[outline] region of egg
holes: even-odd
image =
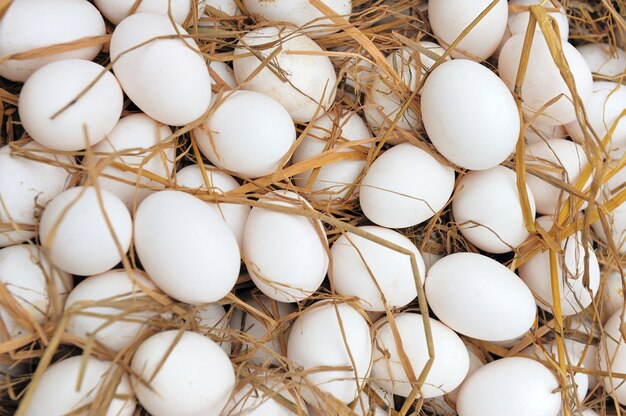
[[[181,126],[190,123],[204,115],[208,110],[211,98],[211,79],[205,62],[195,42],[182,27],[173,24],[167,16],[153,13],[138,13],[125,18],[115,29],[112,35],[110,46],[110,56],[113,63],[113,70],[125,93],[142,111],[152,118],[167,125]],[[168,36],[173,38],[152,40],[155,38]]]
[[[230,17],[242,14],[237,4],[236,0],[200,0],[198,6],[199,6],[198,27],[209,27],[214,26],[215,22],[212,20],[218,17]],[[220,14],[214,13],[214,11],[220,12]]]
[[[391,228],[403,228],[419,224],[431,218],[445,206],[453,191],[455,179],[454,169],[440,162],[425,151],[409,143],[405,143],[393,147],[381,155],[373,162],[361,183],[360,192],[360,204],[363,212],[369,220],[380,226]]]
[[[355,112],[348,111],[341,114],[328,113],[316,120],[308,133],[302,140],[293,155],[292,162],[297,163],[313,158],[327,151],[331,151],[352,141],[368,139],[372,136],[367,126],[361,117]],[[357,193],[358,188],[352,189],[352,185],[357,181],[365,166],[365,160],[358,160],[346,159],[325,165],[316,171],[313,180],[311,177],[314,171],[308,170],[294,177],[294,181],[298,187],[307,188],[310,179],[310,199],[314,201],[341,200],[347,197],[351,189]],[[334,150],[338,153],[349,152],[358,152],[358,148],[348,147]],[[370,143],[364,146],[370,147]]]
[[[90,149],[94,153],[92,163],[102,163],[103,167],[98,171],[97,182],[99,187],[114,194],[124,202],[129,211],[134,212],[135,207],[156,189],[163,188],[163,185],[148,178],[144,174],[153,174],[167,180],[170,176],[175,162],[175,145],[173,141],[165,142],[165,139],[171,136],[172,132],[169,127],[161,124],[141,112],[123,117],[105,139]],[[112,161],[139,170],[138,173],[122,171],[111,165]]]
[[[288,112],[280,103],[271,97],[254,91],[235,91],[228,94],[223,101],[217,103],[212,112],[204,124],[194,130],[197,145],[202,153],[215,165],[244,177],[255,178],[270,174],[277,170],[296,138],[295,128]]]
[[[525,9],[524,11],[510,11],[508,19],[507,28],[510,35],[521,33],[525,34],[527,30],[531,12]],[[552,11],[547,13],[550,17],[554,18],[559,30],[559,35],[563,41],[567,41],[569,34],[569,20],[565,9],[562,8],[558,11]],[[509,2],[509,6],[516,6],[521,7],[525,6],[538,5],[542,4],[541,0],[513,0]],[[553,3],[542,3],[545,8],[554,8]],[[534,27],[536,32],[540,32],[541,30],[538,24]],[[535,33],[535,36],[542,36],[542,33]]]
[[[139,402],[152,416],[164,416],[168,415],[191,416],[197,415],[218,416],[229,399],[235,385],[235,373],[228,357],[220,347],[210,339],[202,335],[188,331],[169,330],[157,333],[146,339],[139,347],[132,358],[131,367],[133,372],[132,383]]]
[[[368,311],[385,312],[384,298],[389,308],[397,308],[405,306],[417,297],[417,285],[409,256],[352,233],[348,232],[343,234],[336,240],[331,249],[332,263],[329,276],[336,293],[347,296],[359,298],[361,307]],[[363,226],[359,229],[385,241],[400,247],[413,253],[417,266],[422,285],[425,277],[425,264],[417,247],[407,238],[396,231],[376,226]]]
[[[68,59],[51,63],[40,68],[30,77],[24,85],[19,96],[18,109],[22,124],[27,133],[41,145],[54,150],[71,151],[80,150],[100,142],[114,128],[120,117],[123,104],[123,93],[115,77],[103,67],[90,61],[75,59]],[[80,99],[76,98],[84,92]]]
[[[79,414],[78,409],[87,411],[92,402],[96,404],[97,395],[102,394],[114,380],[114,373],[120,370],[117,365],[109,361],[102,361],[93,357],[85,356],[74,356],[55,363],[49,366],[41,376],[30,401],[25,411],[25,416],[59,415],[73,413]],[[114,391],[115,396],[108,407],[104,409],[99,409],[104,416],[130,416],[134,414],[136,405],[127,374],[123,374]]]
[[[442,45],[451,45],[461,34],[492,2],[491,0],[479,0],[460,2],[453,0],[428,0],[428,18],[434,34]],[[508,6],[506,1],[500,0],[461,41],[451,53],[452,57],[470,59],[481,61],[485,60],[495,52],[507,26],[508,12]]]
[[[572,185],[576,184],[579,176],[587,164],[587,158],[582,146],[566,140],[556,139],[550,139],[545,141],[541,141],[530,144],[525,148],[527,168],[532,168],[527,171],[526,181],[534,196],[537,213],[554,216],[569,195],[553,185],[545,181],[538,176],[533,175],[531,169],[539,170],[543,174],[548,175],[556,179]]]
[[[133,270],[131,274],[122,269],[108,271],[99,275],[88,277],[77,285],[70,294],[65,305],[65,310],[69,315],[67,332],[81,339],[87,339],[92,336],[98,342],[114,351],[121,351],[130,345],[137,337],[141,330],[148,327],[148,321],[157,314],[155,310],[151,311],[148,295],[144,293],[139,284],[150,289],[154,290],[155,286],[149,281],[144,273],[138,270]]]
[[[214,209],[225,222],[235,237],[240,248],[242,247],[244,227],[251,209],[249,206],[242,204],[208,203]],[[211,166],[205,166],[205,170],[211,191],[219,194],[223,194],[239,187],[239,183],[230,175]],[[195,190],[206,191],[207,187],[203,175],[202,170],[199,165],[189,165],[177,172],[176,177],[176,181],[179,186]]]
[[[257,388],[251,383],[245,385],[238,389],[228,404],[221,416],[298,416],[286,404],[291,402],[292,406],[297,406],[301,409],[306,406],[298,396],[294,388],[280,383],[269,381],[266,385],[262,385]],[[255,374],[255,378],[261,378],[262,376]],[[254,384],[258,383],[255,379]]]
[[[41,208],[70,185],[72,177],[69,167],[74,164],[74,158],[70,156],[52,153],[35,142],[31,141],[17,147],[7,145],[0,148],[0,223],[9,225],[0,232],[0,247],[21,243],[35,236],[34,228]]]
[[[622,273],[619,271],[612,271],[607,275],[603,290],[603,297],[602,301],[603,309],[602,311],[605,316],[609,317],[622,308],[625,302],[624,299],[624,287],[622,277]]]
[[[605,81],[597,81],[593,83],[593,92],[589,100],[584,103],[587,119],[592,129],[598,136],[600,140],[604,140],[605,136],[612,130],[611,138],[606,147],[610,152],[611,158],[617,160],[621,157],[626,150],[626,118],[621,116],[626,104],[626,88],[617,83]],[[585,142],[584,134],[577,120],[565,125],[565,127],[574,141],[581,144]],[[593,137],[590,131],[588,136]]]
[[[217,303],[213,303],[200,306],[196,311],[196,315],[201,333],[205,334],[208,336],[218,344],[227,355],[231,353],[232,344],[225,332],[228,327],[228,318],[225,310],[223,306]]]
[[[237,85],[233,69],[229,65],[224,62],[215,61],[211,61],[208,66],[211,77],[211,82],[212,86],[219,86],[224,85],[232,89],[236,89]]]
[[[524,133],[526,140],[528,144],[540,141],[543,141],[551,139],[564,139],[568,137],[568,134],[565,127],[562,125],[558,125],[556,126],[532,121],[525,129]]]
[[[576,119],[575,109],[572,103],[572,95],[561,75],[559,69],[554,62],[544,37],[536,34],[533,38],[527,68],[521,90],[522,106],[524,114],[527,118],[537,117],[538,122],[551,125],[560,125],[568,123]],[[583,102],[587,101],[593,91],[593,79],[589,67],[580,53],[568,42],[562,42],[561,47],[575,83],[577,92]],[[503,47],[498,62],[498,68],[501,78],[513,92],[524,42],[525,33],[520,33],[511,37]]]
[[[457,410],[460,416],[506,415],[511,416],[556,416],[561,407],[561,393],[557,390],[560,384],[550,370],[537,361],[528,358],[518,357],[509,357],[497,360],[485,365],[472,374],[464,383],[459,393],[457,404]]]
[[[276,0],[272,1],[258,0],[243,0],[244,5],[252,15],[259,15],[269,21],[290,22],[302,29],[302,31],[312,38],[316,38],[340,31],[341,28],[328,18],[327,19],[325,14],[307,0]],[[322,0],[322,4],[331,9],[334,14],[341,16],[348,20],[352,11],[352,0]]]
[[[318,109],[317,117],[321,116],[329,109],[335,98],[337,78],[333,65],[320,46],[304,34],[295,33],[292,29],[269,26],[253,30],[244,35],[234,52],[235,58],[233,62],[235,76],[240,87],[267,95],[278,101],[289,113],[295,122],[310,122]],[[260,59],[268,59],[271,55],[272,59],[269,65],[263,63]],[[247,48],[254,48],[256,54],[252,56]],[[276,68],[280,68],[280,77],[276,73]],[[276,50],[280,45],[280,51]]]
[[[65,272],[83,276],[98,274],[107,271],[119,263],[129,248],[132,236],[132,221],[129,213],[122,201],[110,192],[90,187],[79,186],[68,190],[55,197],[45,208],[40,221],[39,238],[52,263]]]
[[[321,285],[328,269],[328,243],[321,221],[310,219],[306,217],[272,210],[255,206],[250,213],[244,230],[243,255],[251,278],[257,287],[267,296],[281,302],[294,302],[309,298]],[[265,196],[261,201],[279,206],[306,209],[311,209],[310,204],[302,198],[290,191],[275,191],[269,195]]]
[[[626,70],[626,53],[623,49],[605,44],[585,44],[577,47],[578,52],[582,55],[592,72],[602,76],[611,77],[621,76]]]
[[[423,123],[431,141],[440,153],[450,161],[464,168],[476,170],[484,170],[494,167],[509,157],[514,150],[519,135],[520,123],[515,101],[505,84],[492,72],[480,64],[466,60],[452,60],[437,67],[426,80],[421,92],[421,102]],[[466,81],[472,79],[471,84]]]
[[[151,195],[144,200],[136,212],[134,227],[134,242],[136,252],[145,270],[159,288],[172,297],[180,301],[193,304],[213,303],[224,297],[235,285],[240,269],[240,257],[236,239],[226,224],[214,209],[199,199],[182,191],[164,190]]]
[[[426,297],[432,310],[442,322],[457,332],[470,337],[486,341],[502,341],[514,338],[523,334],[531,327],[535,319],[536,309],[532,294],[522,280],[509,269],[491,258],[475,253],[456,253],[447,256],[437,262],[428,272],[425,285]]]
[[[335,399],[347,404],[353,401],[357,396],[369,374],[372,357],[372,340],[367,322],[357,310],[346,304],[336,304],[332,302],[325,302],[308,308],[294,321],[287,345],[288,359],[292,361],[295,369],[301,367],[306,371],[304,376],[306,384],[302,383],[302,394],[306,401],[314,405],[324,399],[305,386],[310,383],[325,393],[332,395]],[[332,367],[345,367],[349,370],[330,369]]]
[[[605,324],[603,330],[603,335],[600,341],[600,348],[599,369],[602,371],[609,371],[613,373],[622,373],[626,372],[626,345],[621,331],[622,323],[622,311],[620,308]],[[615,398],[618,403],[622,405],[626,404],[626,386],[616,377],[609,377],[607,376],[602,378],[604,386],[608,395]]]
[[[132,13],[143,13],[147,12],[171,16],[178,25],[182,25],[190,14],[192,2],[191,0],[141,0],[135,8],[136,0],[118,0],[114,2],[103,0],[94,0],[95,4],[99,11],[114,25],[118,24]]]
[[[593,223],[592,227],[596,234],[602,242],[608,245],[613,244],[618,249],[619,253],[626,253],[626,203],[622,203],[605,216],[608,224],[609,236],[605,233],[605,229],[600,220]]]
[[[435,358],[422,387],[422,397],[429,398],[441,396],[455,389],[464,380],[469,368],[469,356],[464,344],[456,333],[438,321],[430,318],[430,325]],[[384,321],[375,324],[374,357],[372,369],[372,376],[376,383],[391,393],[404,397],[408,396],[414,386],[409,380],[403,366],[391,325],[385,318]],[[404,312],[394,317],[394,322],[410,365],[416,377],[420,376],[429,358],[427,342],[422,315],[416,313]]]
[[[472,374],[480,368],[486,364],[485,359],[483,354],[477,347],[472,344],[467,344],[466,342],[465,346],[467,350],[469,358],[469,367],[466,375],[464,379],[465,380]],[[458,397],[459,390],[462,385],[462,382],[457,388],[447,394],[447,398],[456,404]]]
[[[71,276],[66,273],[57,270],[49,263],[41,249],[37,246],[24,244],[7,247],[0,249],[0,280],[14,300],[30,318],[33,321],[40,325],[44,324],[52,313],[56,314],[60,313],[66,298],[73,285]],[[23,327],[19,320],[27,319],[21,312],[18,319],[4,305],[0,309],[0,317],[10,337],[15,338],[28,335],[31,331]]]
[[[517,176],[515,172],[502,166],[497,166],[488,170],[482,171],[470,171],[458,182],[456,194],[452,202],[452,210],[455,221],[464,237],[470,242],[480,249],[492,253],[505,253],[513,250],[525,241],[529,234],[526,228],[516,182]],[[534,198],[530,188],[526,186],[532,218],[535,214],[535,207]]]
[[[268,328],[266,323],[256,318],[252,313],[244,312],[239,308],[235,308],[232,313],[229,326],[233,330],[245,333],[246,337],[252,340],[256,340],[269,339],[261,346],[245,342],[243,337],[237,346],[233,349],[240,354],[252,354],[248,361],[249,363],[260,366],[280,365],[280,361],[277,356],[286,356],[286,350],[281,346],[286,344],[289,331],[288,327],[281,331],[279,335],[273,332],[274,328]],[[264,295],[254,294],[242,299],[245,303],[262,312],[274,320],[278,321],[297,311],[296,305],[281,302],[277,302]]]
[[[83,38],[102,36],[106,34],[105,22],[99,12],[90,2],[83,0],[61,0],[53,2],[45,0],[19,0],[11,3],[0,21],[0,57],[5,57],[59,44],[76,41]],[[102,48],[102,43],[72,50],[28,59],[10,59],[0,64],[0,76],[13,81],[24,82],[39,68],[52,62],[67,59],[78,59],[93,60]]]

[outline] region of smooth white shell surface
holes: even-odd
[[[191,0],[142,0],[135,9],[133,13],[143,13],[147,12],[161,14],[167,16],[171,16],[177,24],[182,25],[189,14],[190,14],[192,2]],[[95,3],[101,13],[112,23],[116,25],[120,23],[123,19],[129,16],[133,7],[136,2],[135,0],[117,0],[113,1],[105,0],[94,0]]]
[[[626,71],[626,53],[623,49],[615,47],[613,49],[607,44],[585,44],[576,48],[583,57],[589,66],[592,72],[601,75],[609,77],[619,76]]]

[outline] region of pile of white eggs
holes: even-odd
[[[84,347],[82,355],[45,356],[19,407],[20,415],[104,414],[133,415],[140,406],[152,416],[332,414],[387,415],[421,397],[432,415],[517,416],[597,415],[586,393],[603,388],[607,397],[626,407],[626,385],[611,373],[626,374],[626,341],[620,330],[624,302],[623,275],[595,255],[608,246],[626,254],[626,203],[592,225],[601,244],[580,232],[558,238],[560,209],[567,205],[574,216],[589,206],[575,195],[591,193],[590,159],[600,157],[614,174],[598,192],[594,207],[621,195],[624,175],[620,170],[626,148],[626,88],[619,83],[626,71],[626,53],[603,44],[568,44],[568,17],[564,10],[549,12],[588,124],[584,132],[570,91],[538,26],[533,38],[523,83],[514,94],[530,13],[524,6],[540,4],[539,0],[429,0],[427,10],[432,33],[428,42],[420,37],[380,58],[362,50],[322,47],[323,40],[350,31],[350,15],[358,9],[350,0],[142,0],[14,0],[0,19],[0,76],[21,86],[17,108],[24,137],[0,148],[0,269],[3,353],[57,335],[64,344]],[[218,18],[260,23],[241,33],[229,49],[209,55],[197,28],[210,32]],[[439,224],[456,229],[466,248],[429,253],[410,236]],[[588,331],[588,342],[558,336],[559,318],[583,319],[602,310],[603,331],[598,343]],[[526,243],[535,236],[532,220],[550,246],[516,267]],[[519,183],[514,161],[521,130],[524,134],[526,183]],[[445,49],[490,5],[490,10],[449,54]],[[64,52],[27,57],[19,54],[61,44]],[[19,378],[27,369],[1,361],[7,377]],[[549,320],[544,344],[533,331]],[[593,142],[604,141],[603,156],[589,150]],[[346,88],[360,106],[345,106]],[[565,360],[567,375],[554,370]]]

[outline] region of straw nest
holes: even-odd
[[[354,13],[349,22],[335,15],[318,0],[310,0],[342,30],[337,33],[324,35],[317,40],[331,58],[339,74],[338,94],[332,111],[350,110],[361,111],[372,74],[385,73],[390,87],[403,98],[402,112],[393,120],[387,120],[389,128],[379,132],[370,140],[350,144],[347,152],[340,147],[332,148],[312,159],[282,167],[271,175],[254,180],[242,179],[240,187],[225,194],[212,191],[194,191],[195,195],[207,201],[265,207],[321,220],[331,242],[347,230],[397,250],[401,249],[355,228],[367,223],[354,196],[355,186],[350,186],[346,199],[332,203],[313,203],[312,207],[285,207],[258,201],[259,197],[274,189],[288,189],[307,196],[310,190],[296,187],[291,180],[296,175],[344,159],[366,160],[366,167],[385,149],[389,140],[407,140],[448,164],[434,149],[422,131],[405,131],[394,126],[409,108],[419,112],[417,94],[410,92],[384,58],[392,51],[406,46],[427,54],[416,41],[432,39],[427,17],[427,0],[353,0]],[[0,362],[26,369],[20,376],[6,378],[0,389],[0,414],[22,414],[28,405],[28,383],[35,385],[50,363],[81,352],[114,361],[129,372],[130,358],[141,341],[158,330],[170,329],[191,330],[234,343],[232,358],[239,380],[238,387],[251,383],[256,386],[281,384],[282,388],[297,392],[305,381],[284,355],[268,351],[279,365],[261,367],[252,363],[251,358],[267,341],[278,340],[284,352],[286,332],[293,320],[316,300],[330,298],[352,303],[358,309],[358,302],[335,295],[330,282],[308,300],[299,304],[298,312],[279,317],[260,303],[241,301],[244,297],[258,294],[244,273],[234,290],[220,302],[227,306],[227,320],[236,309],[244,310],[265,324],[269,331],[264,339],[253,339],[237,329],[218,329],[199,326],[194,307],[178,303],[158,292],[147,290],[144,296],[131,302],[123,299],[109,299],[99,302],[99,306],[114,306],[123,312],[106,318],[112,323],[138,310],[151,310],[159,313],[128,349],[116,354],[91,339],[78,339],[65,332],[68,317],[91,305],[80,304],[64,312],[54,301],[41,326],[25,313],[4,285],[0,284],[0,304],[28,330],[26,335],[11,340],[4,325],[0,325]],[[551,230],[537,229],[529,216],[526,224],[533,231],[527,241],[511,255],[496,258],[514,269],[539,252],[547,250],[557,256],[561,251],[558,241],[577,232],[594,239],[603,269],[599,300],[609,271],[623,268],[622,258],[615,246],[604,244],[596,238],[589,224],[599,219],[607,226],[607,215],[626,199],[626,189],[622,189],[609,199],[594,198],[603,184],[625,165],[625,159],[610,167],[606,162],[604,145],[609,138],[585,136],[584,148],[590,163],[575,186],[557,180],[538,169],[527,168],[524,159],[524,142],[522,134],[515,153],[504,164],[516,171],[521,185],[529,172],[544,178],[560,188],[570,197],[563,205],[556,224]],[[604,373],[583,368],[565,358],[564,338],[573,338],[594,346],[603,330],[601,304],[596,302],[574,319],[592,330],[583,331],[562,316],[558,301],[552,314],[541,311],[533,328],[512,347],[506,348],[487,342],[465,339],[487,363],[497,357],[513,356],[532,343],[541,346],[554,339],[558,348],[557,358],[546,355],[545,362],[559,379],[566,416],[576,399],[568,374],[575,370],[601,377]],[[625,4],[621,1],[600,0],[584,1],[564,0],[562,4],[570,17],[572,43],[595,42],[623,46],[626,42]],[[207,17],[189,16],[190,33],[198,42],[206,59],[227,62],[233,59],[232,52],[239,39],[250,30],[272,23],[247,16],[228,17],[209,7]],[[402,231],[424,253],[447,254],[462,251],[479,251],[460,234],[447,206],[425,224]],[[28,138],[21,127],[16,107],[21,85],[0,79],[0,139],[22,156],[47,161],[41,154],[20,148]],[[169,188],[178,189],[175,177],[159,177],[112,160],[116,154],[91,164],[92,153],[87,151],[72,153],[80,163],[66,167],[74,176],[75,183],[94,183],[104,166],[132,172]],[[390,415],[428,415],[451,414],[442,403],[420,399],[419,389],[427,373],[427,367],[420,375],[407,370],[415,387],[409,398],[389,406],[369,387],[363,391],[368,400],[382,405]],[[159,155],[165,147],[176,147],[178,168],[194,162],[203,165],[192,131],[202,120],[180,128],[160,146],[141,150],[153,155]],[[569,71],[561,58],[558,37],[543,8],[532,9],[531,23],[538,24],[551,47],[551,52],[569,86],[574,89]],[[96,60],[104,66],[110,65],[106,52],[107,36],[22,53],[12,59],[37,57],[90,44],[103,43],[106,50]],[[586,404],[602,414],[619,414],[608,393],[599,385],[590,392]],[[350,415],[353,409],[320,394],[320,414]],[[115,379],[102,387],[90,409],[91,414],[98,414],[112,398]],[[419,297],[407,308],[419,311],[427,310],[420,276],[414,266]],[[587,125],[579,97],[573,90],[579,123]],[[306,407],[276,396],[283,404],[304,415]],[[132,247],[122,266],[134,269],[135,261]],[[228,87],[221,83],[215,89],[218,103]],[[0,0],[0,17],[12,1]],[[299,138],[303,138],[310,127],[298,125]],[[583,202],[589,205],[582,216],[575,214]],[[626,374],[613,374],[616,382],[626,378]],[[0,224],[1,229],[11,229],[18,224]],[[527,199],[522,198],[527,214],[531,212]],[[386,312],[393,326],[393,309]],[[212,20],[212,26],[198,25],[208,20]],[[285,163],[300,142],[298,138]],[[525,187],[520,186],[521,196],[526,195]],[[127,106],[126,114],[137,110]],[[352,59],[358,64],[345,66]],[[584,187],[590,177],[592,186]],[[562,5],[552,0],[554,8]],[[486,65],[495,68],[493,60]],[[429,326],[425,325],[430,340]]]

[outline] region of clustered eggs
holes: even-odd
[[[432,34],[416,36],[381,54],[369,38],[364,48],[340,46],[332,40],[355,32],[349,21],[363,6],[349,0],[115,0],[13,0],[0,19],[0,76],[20,87],[17,110],[24,137],[0,147],[0,311],[3,353],[31,345],[47,348],[19,406],[18,414],[31,416],[79,414],[179,416],[332,414],[389,415],[419,406],[435,415],[486,416],[598,415],[587,393],[601,388],[617,405],[626,405],[626,386],[611,373],[626,374],[626,341],[621,330],[624,299],[622,270],[608,261],[609,253],[626,253],[626,206],[623,201],[626,89],[620,83],[626,71],[626,52],[606,44],[570,44],[567,12],[535,0],[430,0],[425,8]],[[526,34],[531,12],[550,17],[560,61],[538,27],[531,40]],[[208,46],[201,33],[219,33],[219,19],[238,21],[240,31],[222,44]],[[29,374],[14,354],[3,354],[0,365],[5,381]],[[600,335],[586,327],[574,338],[563,335],[591,317],[604,323]],[[566,215],[593,230],[594,235],[564,226]],[[60,44],[69,46],[46,54],[22,55]],[[589,223],[588,212],[603,212]]]

